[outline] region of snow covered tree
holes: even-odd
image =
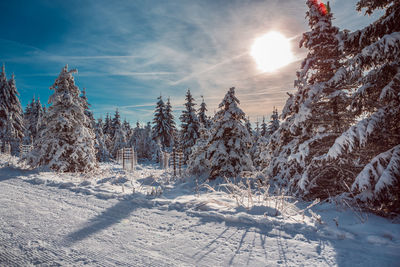
[[[165,112],[166,108],[164,101],[162,100],[162,96],[161,96],[156,99],[160,100],[157,103],[154,115],[152,132],[153,140],[154,140],[160,144],[162,149],[170,148],[172,146],[173,142],[172,128],[168,120]]]
[[[336,193],[341,190],[339,182],[343,177],[331,173],[326,169],[322,169],[325,175],[319,175],[322,173],[319,158],[327,151],[338,135],[340,130],[350,124],[348,108],[350,103],[346,88],[340,85],[334,85],[329,83],[343,63],[344,57],[339,48],[340,33],[337,27],[332,26],[332,15],[329,7],[316,0],[307,0],[306,3],[308,7],[307,16],[311,30],[303,34],[300,44],[309,50],[308,54],[301,64],[301,70],[297,72],[297,80],[295,81],[296,93],[291,94],[282,112],[282,118],[286,120],[276,132],[271,136],[267,151],[264,155],[269,163],[266,171],[269,176],[277,180],[291,192],[314,197],[327,197]]]
[[[268,131],[268,127],[266,121],[265,123],[265,118],[263,115],[263,118],[261,126],[261,136],[266,137],[268,132],[267,129]]]
[[[204,128],[209,129],[211,126],[211,122],[210,118],[206,115],[207,110],[208,112],[207,106],[205,102],[203,96],[202,98],[202,102],[198,111],[198,120],[201,125],[202,123]]]
[[[127,145],[126,133],[123,128],[121,124],[119,125],[117,124],[115,129],[113,138],[112,139],[113,146],[111,152],[114,158],[116,158],[118,150],[119,150],[126,147]]]
[[[24,113],[24,124],[25,128],[24,137],[24,143],[27,144],[31,144],[36,137],[37,137],[39,132],[44,125],[42,125],[42,120],[44,116],[44,109],[41,103],[39,98],[35,99],[34,97],[32,100],[27,106]]]
[[[125,118],[122,124],[122,127],[123,129],[126,134],[126,140],[129,140],[130,139],[133,132],[133,129],[132,129],[130,124]]]
[[[186,94],[186,98],[185,108],[182,112],[182,115],[180,116],[181,124],[181,143],[184,155],[185,163],[188,159],[188,158],[191,153],[191,149],[194,145],[196,141],[199,136],[199,129],[200,125],[194,106],[196,105],[189,89]]]
[[[392,212],[400,213],[400,156],[399,152],[400,140],[400,22],[400,2],[395,0],[360,0],[357,5],[358,12],[364,9],[366,14],[371,14],[378,9],[383,9],[385,13],[374,22],[363,29],[347,34],[344,38],[343,49],[349,59],[346,65],[338,71],[331,81],[332,87],[344,80],[356,89],[352,96],[352,107],[355,112],[356,123],[343,132],[336,140],[324,158],[329,164],[334,166],[335,170],[346,174],[348,178],[345,182],[349,184],[354,195],[369,207],[386,214]]]
[[[84,102],[80,96],[80,90],[76,85],[72,75],[76,70],[68,71],[68,64],[62,70],[55,83],[49,88],[55,92],[49,97],[49,104],[51,104],[45,116],[46,127],[40,132],[40,136],[34,141],[34,150],[25,157],[28,163],[33,167],[42,166],[46,165],[53,170],[60,172],[88,172],[96,168],[97,163],[94,146],[95,135],[91,129],[87,127],[88,123],[88,118],[85,114]]]
[[[106,142],[105,136],[103,132],[103,126],[104,126],[101,118],[100,118],[95,125],[94,131],[95,131],[96,140],[95,145],[96,153],[96,157],[98,161],[103,162],[109,161],[111,157],[107,147]]]
[[[231,87],[222,101],[219,106],[219,111],[215,114],[213,126],[210,130],[210,136],[208,142],[207,155],[210,165],[210,178],[223,177],[236,177],[241,174],[242,171],[253,171],[253,165],[249,154],[249,150],[251,145],[251,138],[245,126],[245,114],[238,106],[240,102],[235,95],[235,88]]]
[[[120,128],[122,127],[120,115],[118,109],[119,108],[117,108],[114,114],[114,116],[111,122],[111,130],[110,135],[113,136],[115,135],[115,131]]]
[[[19,95],[16,87],[14,74],[11,79],[7,81],[5,70],[5,66],[3,65],[1,74],[0,75],[0,138],[3,142],[7,142],[11,144],[12,153],[16,153],[23,136],[24,132],[23,111],[18,97]]]
[[[251,137],[253,136],[253,132],[251,124],[250,119],[248,116],[246,119],[245,117],[245,126],[249,133]]]
[[[93,129],[94,128],[96,123],[94,118],[93,113],[90,109],[90,105],[91,106],[88,101],[88,99],[86,95],[86,88],[83,88],[82,92],[81,97],[83,101],[85,110],[85,114],[88,118],[90,123],[91,124],[87,125]]]
[[[165,116],[167,125],[169,125],[169,134],[170,146],[172,147],[174,144],[174,137],[177,131],[176,126],[175,120],[172,111],[172,107],[170,102],[170,98],[168,98],[165,108]]]
[[[271,115],[271,119],[267,130],[267,134],[268,138],[279,128],[280,123],[279,118],[278,111],[274,106],[273,114]]]
[[[112,139],[114,135],[113,131],[112,120],[111,116],[107,112],[103,126],[103,130],[104,140],[107,150],[111,153],[111,151],[113,148],[113,143]]]
[[[109,114],[107,112],[106,116],[105,121],[103,125],[103,133],[106,135],[113,135],[112,128],[112,120]]]
[[[192,147],[192,152],[188,160],[186,172],[191,175],[195,175],[196,177],[205,175],[204,176],[208,177],[210,173],[210,163],[207,157],[208,142],[209,134],[208,130],[201,122],[200,125],[199,131],[200,137],[196,140],[196,144]]]

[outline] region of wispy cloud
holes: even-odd
[[[293,81],[301,60],[305,55],[305,50],[297,48],[303,32],[307,30],[307,22],[304,17],[306,9],[304,1],[293,0],[235,1],[123,1],[113,2],[100,0],[82,2],[81,9],[68,9],[69,15],[76,17],[76,24],[62,35],[62,42],[50,43],[40,48],[19,42],[0,39],[0,43],[9,43],[10,52],[4,53],[5,61],[22,65],[29,69],[23,73],[16,73],[24,85],[34,80],[41,81],[36,86],[48,92],[53,78],[65,63],[79,70],[76,80],[81,87],[86,87],[89,99],[96,115],[114,112],[116,107],[120,107],[121,114],[129,120],[151,121],[157,97],[161,94],[165,97],[170,97],[177,119],[183,107],[186,90],[190,88],[198,104],[203,94],[211,115],[228,89],[235,85],[243,109],[253,120],[271,113],[273,106],[282,108],[287,98],[286,92],[293,90]],[[290,39],[295,58],[292,63],[272,73],[260,73],[249,53],[253,41],[259,36],[273,30],[279,31]],[[334,23],[342,25],[353,25],[352,18],[357,15],[353,7],[355,0],[333,0],[332,9],[338,19]]]

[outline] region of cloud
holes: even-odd
[[[112,112],[119,106],[123,115],[132,122],[138,120],[151,122],[156,98],[161,94],[166,97],[170,97],[177,119],[183,107],[186,90],[190,89],[199,104],[203,95],[211,115],[216,108],[229,88],[235,86],[242,108],[253,121],[257,118],[271,114],[273,106],[282,108],[287,98],[286,92],[292,91],[295,74],[306,51],[297,47],[303,32],[308,30],[307,22],[304,17],[306,9],[305,1],[292,0],[282,1],[277,0],[251,1],[117,1],[84,1],[80,9],[69,9],[75,19],[70,30],[62,35],[63,42],[50,43],[43,49],[18,43],[20,53],[10,53],[7,60],[30,67],[30,72],[18,74],[24,79],[21,84],[28,84],[28,78],[37,78],[56,75],[65,63],[79,70],[76,80],[80,87],[86,87],[88,96],[96,115]],[[278,31],[289,38],[296,58],[294,62],[272,73],[260,73],[249,53],[253,41],[258,37],[272,30]],[[352,6],[355,1],[336,0],[332,2],[332,9],[338,19],[334,22],[343,25],[353,25],[352,19],[356,13]],[[49,79],[46,86],[46,91],[53,81]]]

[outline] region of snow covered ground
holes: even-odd
[[[400,266],[400,221],[381,218],[371,214],[362,214],[363,221],[353,210],[341,208],[329,203],[320,203],[306,210],[310,203],[289,204],[272,197],[266,201],[254,199],[254,204],[247,209],[237,206],[235,199],[223,192],[204,191],[198,194],[192,190],[192,182],[174,181],[170,172],[166,172],[151,164],[140,165],[134,173],[125,173],[118,165],[103,164],[97,174],[90,176],[66,174],[59,175],[51,172],[25,170],[13,159],[0,155],[0,266],[20,266],[39,265],[43,266],[72,265],[109,266],[120,265],[143,266],[280,266]]]

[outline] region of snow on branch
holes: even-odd
[[[359,174],[356,178],[353,184],[351,189],[354,191],[358,191],[362,192],[357,196],[362,200],[370,200],[374,198],[377,194],[381,193],[384,189],[394,185],[396,181],[400,181],[400,144],[391,149],[378,155],[371,160],[364,168]]]
[[[397,73],[393,78],[382,90],[380,96],[380,100],[389,99],[394,99],[398,97],[395,95],[400,93],[400,68],[399,68]]]
[[[333,145],[329,150],[326,157],[334,159],[341,155],[345,151],[351,152],[355,148],[357,144],[361,147],[367,142],[369,135],[379,128],[380,124],[387,118],[387,113],[386,109],[382,108],[375,112],[371,116],[360,121],[355,125],[351,127],[339,137],[335,141]]]

